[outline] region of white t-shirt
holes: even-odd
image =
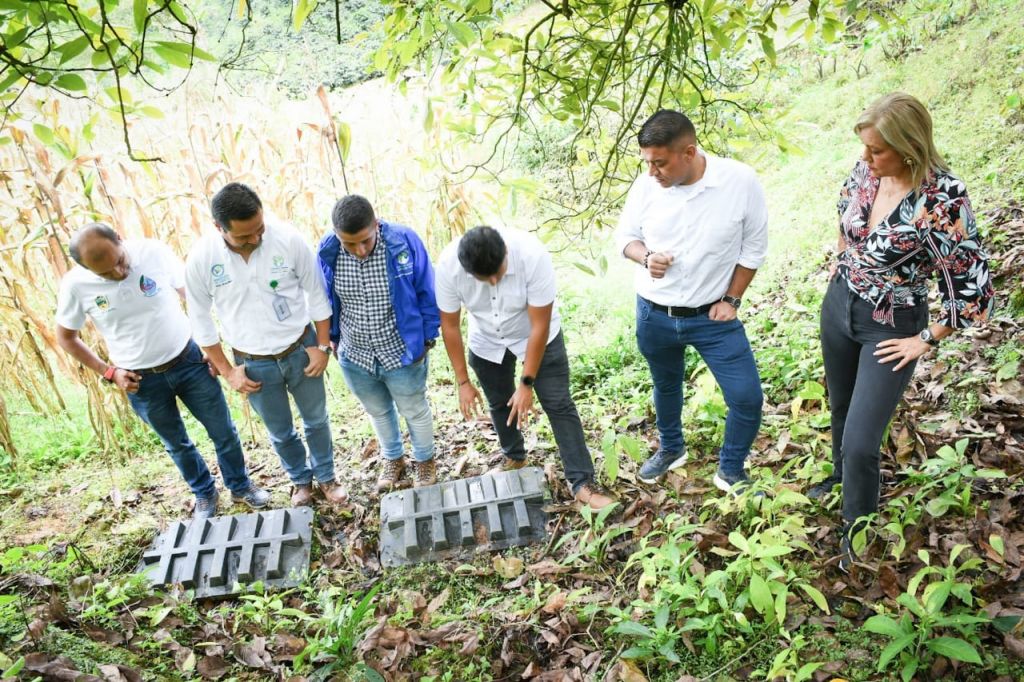
[[[267,221],[261,244],[250,254],[248,262],[228,247],[220,234],[207,234],[194,245],[187,258],[185,279],[189,314],[196,342],[203,347],[215,345],[220,339],[211,312],[213,305],[221,323],[224,338],[231,347],[250,354],[269,355],[281,352],[297,340],[310,322],[329,319],[332,311],[324,290],[323,277],[311,248],[298,233],[289,227]]]
[[[675,258],[662,279],[654,279],[641,265],[636,268],[635,285],[639,295],[660,305],[695,307],[720,300],[727,290],[737,264],[754,270],[763,263],[767,250],[767,212],[763,191],[754,171],[744,163],[700,152],[708,159],[704,176],[694,184],[663,187],[651,175],[643,175],[635,180],[627,196],[616,233],[616,245],[620,253],[632,241],[641,239],[650,251],[672,253]]]
[[[458,259],[458,240],[452,242],[442,251],[435,273],[436,300],[441,311],[452,313],[464,306],[469,314],[469,349],[478,356],[495,363],[501,363],[507,348],[512,351],[520,361],[524,360],[531,327],[526,306],[542,307],[555,302],[557,290],[551,255],[535,235],[512,229],[498,229],[507,247],[507,271],[496,286],[477,280],[463,268]],[[560,332],[560,318],[556,303],[553,307],[548,338],[549,343]]]
[[[69,330],[81,330],[88,316],[105,339],[112,364],[125,369],[145,369],[165,364],[183,351],[190,337],[190,325],[181,305],[178,290],[184,286],[182,263],[166,245],[151,239],[122,241],[129,260],[129,273],[123,281],[105,279],[81,266],[76,266],[63,277],[59,291],[56,320],[59,325]]]

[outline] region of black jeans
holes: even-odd
[[[928,317],[927,303],[923,301],[913,308],[896,308],[895,327],[880,323],[872,319],[873,306],[850,290],[844,277],[837,274],[830,283],[823,303],[821,315],[821,342],[831,411],[832,451],[835,475],[842,478],[842,516],[847,523],[853,523],[857,518],[876,512],[878,508],[880,481],[880,447],[882,436],[916,367],[916,361],[909,363],[898,372],[892,371],[897,361],[880,364],[874,354],[880,341],[917,335],[926,325]]]
[[[574,494],[583,483],[594,480],[594,471],[591,456],[587,447],[579,414],[569,392],[569,366],[563,336],[561,332],[548,343],[535,379],[534,392],[549,420],[569,484]],[[491,418],[505,456],[518,460],[525,459],[526,455],[523,436],[518,426],[507,426],[510,408],[507,404],[517,388],[516,356],[508,349],[500,365],[479,357],[470,351],[468,361],[475,373],[488,403]]]

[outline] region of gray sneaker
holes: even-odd
[[[215,489],[213,495],[206,497],[197,497],[193,515],[193,520],[204,520],[216,516],[219,494]]]
[[[687,460],[687,455],[685,451],[680,453],[669,453],[660,449],[642,465],[638,475],[639,479],[644,482],[650,484],[656,483],[658,479],[673,469],[683,466]]]
[[[267,506],[271,499],[271,493],[250,483],[250,486],[243,493],[232,492],[232,498],[233,502],[243,502],[251,508],[256,509],[262,508]]]
[[[736,474],[728,474],[724,472],[719,468],[713,478],[713,483],[719,490],[729,493],[735,497],[739,496],[749,488],[751,484],[749,477],[743,472]],[[759,498],[764,496],[763,491],[755,491],[754,496]]]

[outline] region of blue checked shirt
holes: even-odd
[[[398,331],[396,317],[390,296],[387,270],[386,249],[378,229],[376,243],[372,252],[366,259],[360,260],[345,249],[340,249],[335,270],[334,289],[340,301],[341,350],[347,359],[369,372],[374,372],[376,360],[387,370],[399,369],[405,345]]]

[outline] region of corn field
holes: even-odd
[[[57,347],[53,319],[59,280],[73,264],[66,251],[71,233],[90,220],[110,223],[122,236],[154,238],[169,244],[183,259],[196,237],[215,228],[209,214],[209,198],[228,181],[246,182],[258,192],[268,212],[290,222],[314,244],[329,228],[332,203],[349,191],[366,195],[384,218],[416,227],[434,254],[454,235],[465,231],[470,211],[469,189],[454,183],[431,160],[430,146],[442,143],[436,130],[426,134],[387,86],[369,82],[362,93],[345,93],[346,102],[332,102],[323,91],[303,103],[287,102],[279,107],[254,106],[254,101],[217,98],[204,104],[181,92],[160,118],[137,122],[130,131],[136,145],[147,146],[161,162],[133,162],[127,158],[116,126],[78,102],[55,99],[20,103],[20,112],[0,132],[0,174],[3,185],[0,215],[0,447],[13,467],[18,453],[18,433],[12,433],[9,408],[17,403],[44,420],[67,411],[68,401],[82,399],[68,379],[85,387],[90,423],[102,450],[119,452],[118,433],[134,427],[135,418],[123,394],[109,389],[95,374],[81,367]],[[89,325],[82,331],[85,342],[105,357],[102,341]]]

